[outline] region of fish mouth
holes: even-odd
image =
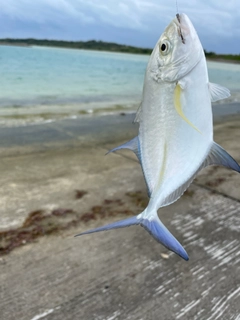
[[[180,25],[180,14],[178,13],[177,12],[176,17]]]
[[[176,18],[178,23],[176,23],[178,29],[178,33],[180,37],[183,44],[185,44],[185,40],[182,34],[181,28],[181,24],[180,15],[178,12],[176,15]]]

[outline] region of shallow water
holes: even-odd
[[[16,105],[23,106],[35,104],[62,104],[100,102],[138,99],[143,80],[144,72],[148,58],[147,56],[92,51],[37,47],[16,47],[0,46],[0,68],[2,75],[0,82],[1,89],[0,96],[0,106],[11,105],[12,100],[16,102]]]
[[[107,52],[39,47],[28,47],[0,46],[0,68],[1,72],[0,83],[0,125],[16,125],[35,122],[49,121],[69,117],[79,117],[86,113],[109,113],[118,111],[135,110],[140,101],[145,71],[149,56]],[[234,64],[214,62],[208,62],[210,81],[218,83],[229,88],[232,92],[232,96],[228,102],[240,102],[240,65]]]

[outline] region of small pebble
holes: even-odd
[[[164,259],[169,259],[169,255],[165,253],[161,253],[161,257]]]

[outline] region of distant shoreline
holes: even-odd
[[[36,39],[11,39],[7,38],[5,39],[0,39],[0,45],[13,46],[29,47],[36,46],[40,46],[57,48],[76,49],[81,49],[98,51],[117,52],[124,53],[141,54],[150,55],[153,49],[149,48],[142,48],[114,43],[92,40],[84,42],[85,41],[70,41],[54,40],[50,40],[42,39],[44,40]],[[208,60],[213,61],[231,63],[240,63],[240,55],[224,54],[217,54],[213,52],[207,52],[205,49],[205,55]]]
[[[238,61],[239,60],[235,60],[220,58],[209,58],[207,55],[206,57],[207,61],[215,62],[224,63],[236,64],[240,64],[240,60]]]
[[[18,43],[14,44],[16,43],[6,43],[2,42],[1,44],[0,42],[0,46],[10,46],[25,47],[32,47],[32,45],[23,44],[22,42],[22,44]]]
[[[68,41],[48,40],[26,39],[0,39],[0,45],[15,46],[19,46],[30,47],[34,46],[53,47],[57,48],[76,49],[82,49],[99,51],[118,52],[122,53],[145,54],[151,55],[152,49],[146,48],[142,48],[131,46],[123,45],[115,43],[110,43],[101,41],[97,41],[93,40],[84,42],[85,41]]]

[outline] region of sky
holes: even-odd
[[[153,48],[164,29],[174,17],[177,11],[176,0],[57,0],[0,0],[0,38],[28,38],[74,40],[98,40],[142,47]],[[187,14],[195,27],[205,50],[220,53],[227,53],[240,54],[240,0],[178,0],[178,12]]]

